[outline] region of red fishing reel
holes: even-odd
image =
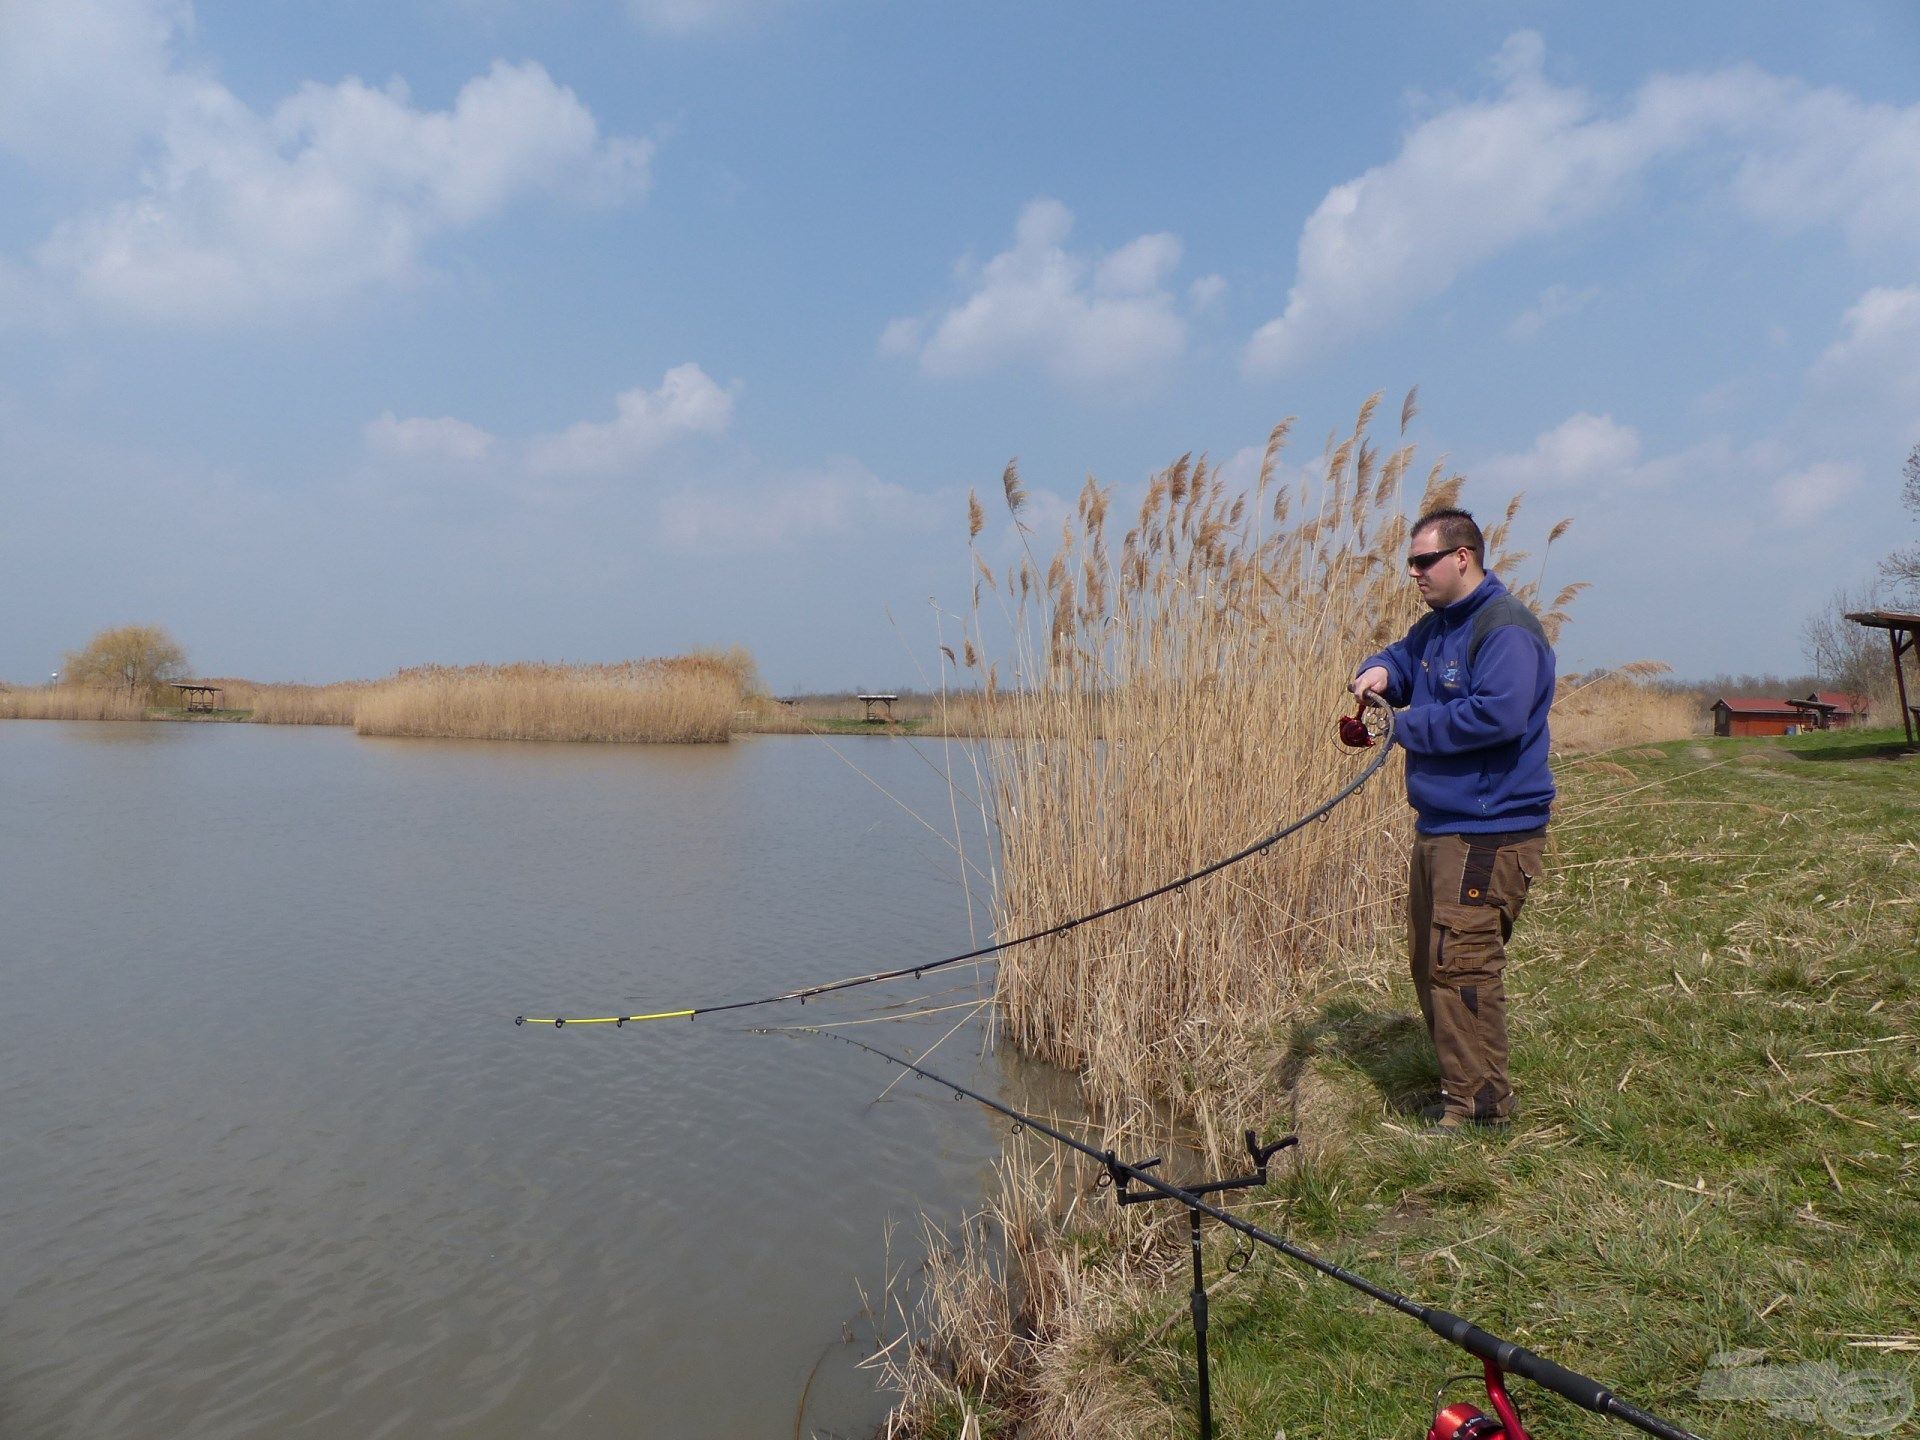
[[[1485,1382],[1488,1398],[1496,1413],[1492,1417],[1470,1402],[1458,1401],[1439,1407],[1440,1396],[1436,1395],[1436,1413],[1426,1440],[1529,1440],[1516,1409],[1504,1387],[1501,1371],[1490,1361],[1485,1364]]]
[[[1368,702],[1363,698],[1358,701],[1354,715],[1340,717],[1338,721],[1338,731],[1341,742],[1351,748],[1369,748],[1378,743],[1364,720]]]

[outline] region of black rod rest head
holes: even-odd
[[[1165,1197],[1155,1192],[1137,1192],[1129,1189],[1129,1183],[1132,1177],[1129,1172],[1144,1172],[1162,1164],[1163,1157],[1153,1157],[1130,1166],[1124,1165],[1113,1152],[1108,1152],[1107,1159],[1108,1171],[1117,1201],[1122,1206],[1140,1203],[1148,1203]]]
[[[1277,1152],[1299,1144],[1298,1134],[1290,1134],[1271,1144],[1261,1145],[1254,1130],[1249,1129],[1244,1132],[1246,1148],[1264,1182],[1269,1161]]]

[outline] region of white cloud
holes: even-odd
[[[1706,74],[1653,77],[1618,114],[1604,114],[1584,92],[1543,79],[1539,38],[1525,33],[1509,41],[1496,68],[1506,83],[1496,97],[1454,104],[1409,131],[1395,158],[1331,189],[1301,230],[1295,279],[1285,310],[1254,333],[1243,358],[1251,373],[1289,371],[1357,334],[1379,329],[1451,286],[1461,274],[1518,245],[1574,226],[1619,206],[1658,160],[1702,151],[1724,177],[1725,195],[1750,218],[1780,230],[1833,226],[1859,251],[1920,254],[1920,104],[1901,110],[1742,67]]]
[[[42,276],[104,310],[170,323],[217,325],[321,307],[418,277],[435,239],[480,223],[530,195],[556,193],[591,201],[635,195],[646,185],[650,142],[604,137],[583,102],[536,63],[495,65],[463,86],[448,110],[418,109],[398,80],[380,90],[354,79],[304,86],[262,116],[218,82],[181,68],[169,53],[189,13],[172,0],[23,0],[3,13],[19,45],[4,63],[28,76],[52,75],[0,103],[0,141],[33,159],[54,160],[68,148],[60,138],[82,96],[111,95],[103,121],[73,143],[97,150],[137,137],[149,154],[135,196],[61,222],[36,252]]]
[[[527,466],[534,474],[603,473],[637,466],[674,440],[691,435],[724,433],[732,419],[733,391],[717,384],[697,364],[685,363],[667,371],[658,390],[635,387],[616,396],[616,417],[609,421],[580,421],[560,433],[530,440],[527,452]]]
[[[1773,485],[1771,491],[1776,517],[1786,524],[1801,524],[1815,519],[1828,511],[1859,485],[1861,478],[1860,466],[1836,462],[1821,462],[1779,478]]]
[[[1860,486],[1864,473],[1860,464],[1820,456],[1821,442],[1797,420],[1790,420],[1776,433],[1738,447],[1724,437],[1709,437],[1670,453],[1646,457],[1639,431],[1608,416],[1581,413],[1538,435],[1528,451],[1495,456],[1471,469],[1472,480],[1499,493],[1526,490],[1575,491],[1605,513],[1607,500],[1622,490],[1661,494],[1648,515],[1679,514],[1679,507],[1724,504],[1733,513],[1791,528],[1823,518]],[[1771,503],[1752,508],[1746,498],[1758,494]]]
[[[935,319],[896,318],[880,337],[883,353],[917,355],[923,373],[941,378],[978,374],[1005,366],[1035,366],[1060,383],[1082,390],[1139,382],[1177,359],[1186,348],[1187,326],[1165,285],[1181,257],[1181,242],[1170,234],[1143,235],[1105,256],[1066,249],[1074,218],[1061,202],[1044,198],[1031,202],[1019,216],[1013,245],[980,267],[971,295]]]
[[[671,547],[698,552],[760,552],[788,548],[802,542],[878,529],[927,531],[940,521],[934,499],[880,479],[855,461],[839,461],[825,467],[738,489],[713,487],[687,488],[665,498],[660,506],[660,538]]]
[[[1851,413],[1867,410],[1896,416],[1903,433],[1920,439],[1920,287],[1871,289],[1844,314],[1842,335],[1822,353],[1809,374],[1809,382],[1827,404]]]
[[[694,362],[669,369],[656,389],[639,386],[616,395],[612,420],[582,420],[555,432],[504,440],[478,424],[452,416],[399,418],[390,410],[363,427],[365,447],[386,481],[458,470],[467,478],[483,479],[521,497],[562,494],[551,482],[597,477],[648,478],[651,462],[677,443],[701,436],[721,436],[732,422],[735,388],[722,388]]]
[[[1588,488],[1631,481],[1638,473],[1642,442],[1635,428],[1616,422],[1611,415],[1579,413],[1538,436],[1527,452],[1497,456],[1476,467],[1472,475],[1502,489],[1528,489],[1548,487]]]
[[[1735,196],[1746,212],[1782,230],[1797,231],[1827,224],[1837,225],[1859,253],[1920,254],[1920,103],[1905,109],[1864,102],[1839,90],[1812,90],[1793,82],[1754,77],[1751,109],[1740,117],[1751,138],[1732,181]]]
[[[397,419],[390,410],[365,426],[364,434],[369,453],[388,459],[469,464],[484,460],[495,445],[495,437],[480,427],[454,417]]]
[[[1228,288],[1228,282],[1219,274],[1210,274],[1195,279],[1189,288],[1190,303],[1196,312],[1211,308],[1224,296]]]
[[[1445,290],[1460,274],[1514,244],[1592,216],[1612,204],[1646,157],[1646,138],[1619,123],[1594,117],[1592,102],[1580,91],[1555,88],[1539,76],[1537,43],[1510,43],[1505,55],[1509,77],[1505,92],[1494,100],[1461,104],[1433,116],[1408,134],[1398,157],[1332,189],[1305,223],[1298,245],[1297,275],[1284,313],[1257,330],[1245,353],[1249,369],[1265,373],[1296,368],[1309,356],[1360,331],[1377,329],[1413,305]]]
[[[1548,325],[1579,312],[1600,294],[1594,287],[1576,290],[1561,284],[1554,284],[1543,290],[1534,304],[1516,316],[1508,325],[1507,332],[1510,338],[1524,341],[1532,338]]]
[[[160,122],[176,84],[168,54],[174,38],[191,20],[187,0],[6,0],[0,7],[0,147],[53,171],[75,167],[93,170],[121,160]]]

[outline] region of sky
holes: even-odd
[[[0,0],[0,678],[42,680],[101,627],[158,622],[184,643],[197,674],[308,681],[377,676],[407,664],[620,659],[743,643],[775,690],[924,686],[971,585],[965,502],[1016,458],[1044,516],[1096,475],[1124,508],[1155,470],[1194,450],[1245,474],[1274,423],[1299,416],[1292,462],[1306,467],[1370,393],[1420,387],[1419,470],[1444,455],[1483,514],[1527,492],[1517,538],[1535,550],[1555,520],[1574,522],[1547,558],[1548,586],[1590,581],[1560,642],[1563,671],[1655,658],[1683,675],[1802,670],[1801,621],[1920,535],[1899,502],[1901,461],[1920,438],[1920,10],[1907,3],[1723,4],[921,4],[890,0]]]

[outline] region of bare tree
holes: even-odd
[[[1803,652],[1821,687],[1843,694],[1859,704],[1879,689],[1886,670],[1887,655],[1881,631],[1846,620],[1847,612],[1873,608],[1877,597],[1871,592],[1855,594],[1842,589],[1802,624]]]
[[[1920,589],[1920,544],[1894,552],[1882,562],[1881,569],[1886,578],[1899,586]],[[1903,469],[1904,482],[1902,493],[1902,503],[1916,518],[1920,518],[1920,444],[1916,444],[1906,460]]]
[[[130,696],[151,692],[159,685],[186,675],[186,654],[163,627],[128,624],[97,633],[83,650],[68,653],[63,672],[68,683],[105,686],[123,690]]]

